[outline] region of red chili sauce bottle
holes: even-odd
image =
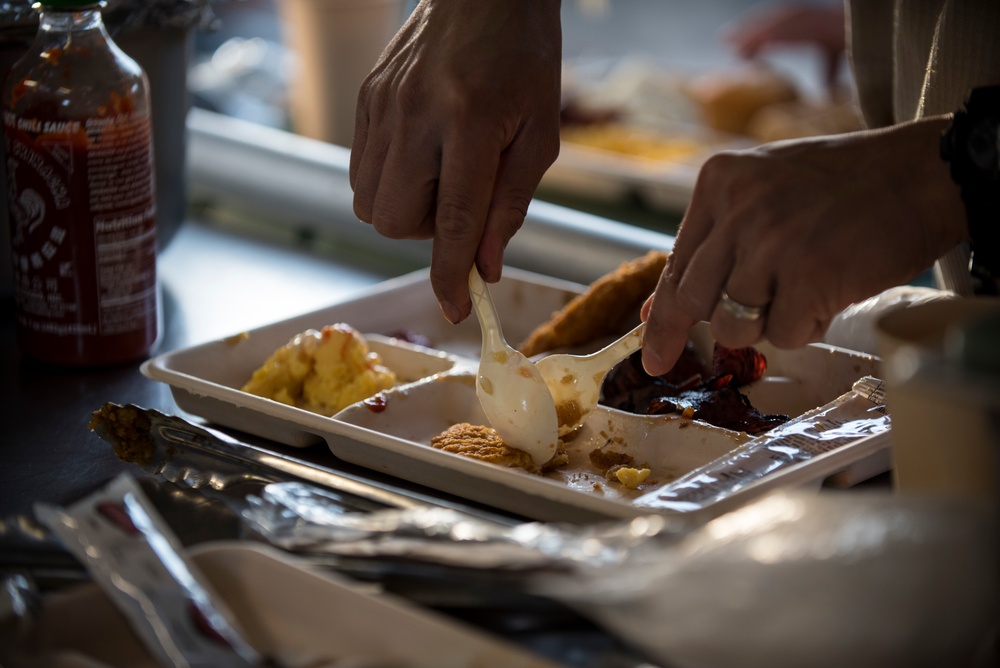
[[[157,339],[156,218],[149,88],[143,69],[114,44],[105,28],[98,4],[76,0],[41,0],[38,34],[26,53],[14,64],[4,85],[2,101],[18,345],[26,356],[50,363],[83,366],[111,364],[138,359],[149,353]]]

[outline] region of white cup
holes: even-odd
[[[891,312],[879,319],[877,327],[887,389],[887,404],[892,420],[891,437],[895,488],[901,494],[927,494],[967,496],[1000,502],[1000,430],[996,421],[1000,412],[1000,385],[994,376],[977,372],[975,366],[957,361],[955,349],[962,343],[967,329],[989,318],[1000,316],[1000,299],[982,297],[931,302]]]
[[[284,40],[295,61],[289,96],[292,129],[298,134],[343,146],[350,146],[353,138],[358,93],[362,83],[391,39],[402,25],[407,4],[406,0],[277,0]]]

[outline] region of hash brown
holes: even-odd
[[[566,306],[554,313],[550,319],[536,328],[517,348],[527,357],[557,349],[580,345],[596,339],[621,333],[623,322],[633,314],[654,290],[670,253],[660,250],[651,250],[643,256],[624,263],[613,271],[601,277],[591,284],[585,292],[571,300]]]

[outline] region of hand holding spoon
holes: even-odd
[[[628,333],[599,351],[586,355],[555,354],[543,358],[534,364],[544,379],[555,402],[559,435],[563,436],[576,430],[598,403],[601,385],[609,370],[616,364],[641,347],[646,323],[641,323]]]
[[[470,297],[482,330],[482,349],[476,388],[480,403],[491,425],[509,446],[527,452],[538,467],[549,461],[556,451],[558,439],[556,408],[548,386],[537,368],[524,355],[507,344],[503,337],[495,307],[486,285],[474,265],[469,276]]]

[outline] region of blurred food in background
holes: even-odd
[[[652,210],[677,214],[687,207],[701,165],[713,154],[723,150],[744,149],[766,142],[860,130],[861,120],[848,93],[821,94],[803,89],[802,81],[776,67],[757,62],[716,66],[700,71],[687,71],[648,59],[622,58],[588,62],[567,60],[563,72],[560,156],[542,180],[543,195],[555,193],[594,200],[638,201]]]
[[[758,64],[687,74],[649,61],[625,60],[595,72],[595,66],[569,63],[564,68],[563,104],[562,115],[564,141],[651,158],[669,158],[686,155],[685,149],[694,146],[705,147],[707,138],[715,141],[748,140],[759,142],[853,131],[861,128],[861,121],[851,99],[822,99],[806,94],[792,77],[777,69]]]

